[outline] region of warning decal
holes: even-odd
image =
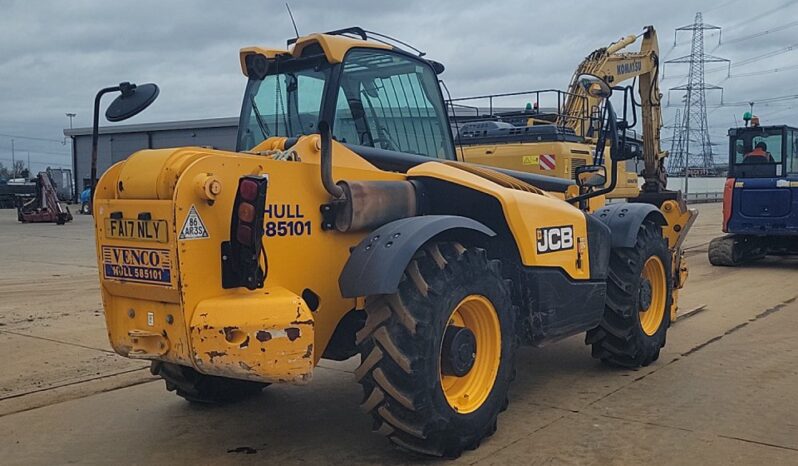
[[[556,167],[556,159],[554,154],[541,154],[539,160],[539,165],[540,169],[545,170],[554,170]]]
[[[539,163],[539,157],[536,155],[527,155],[522,157],[522,164],[525,165],[538,165]]]
[[[208,238],[209,236],[207,230],[194,205],[192,205],[178,238],[182,240]]]

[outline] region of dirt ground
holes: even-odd
[[[322,363],[308,387],[271,386],[255,399],[225,407],[194,407],[165,390],[164,383],[151,377],[145,363],[115,356],[107,342],[99,294],[91,219],[82,215],[66,226],[18,224],[13,211],[1,210],[0,215],[0,449],[1,464],[184,464],[215,464],[263,462],[325,464],[398,463],[430,462],[397,449],[371,431],[371,421],[359,412],[360,391],[351,373],[358,362]],[[709,239],[720,234],[720,205],[698,205],[701,214],[687,242],[690,277],[681,297],[682,311],[690,313],[672,326],[661,360],[639,371],[610,370],[592,359],[581,335],[541,349],[522,348],[518,360],[518,376],[511,389],[510,408],[499,418],[499,431],[475,451],[464,454],[456,463],[481,464],[798,464],[798,279],[796,258],[770,258],[742,269],[714,268],[707,263],[706,250]]]

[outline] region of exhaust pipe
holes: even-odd
[[[417,189],[420,185],[416,182],[404,181],[340,181],[336,183],[332,175],[332,138],[329,124],[325,121],[319,121],[318,126],[320,137],[320,158],[321,180],[325,190],[334,198],[330,204],[334,212],[334,228],[340,232],[374,229],[397,219],[419,215]]]
[[[320,136],[321,147],[320,152],[321,180],[326,191],[335,199],[340,199],[344,196],[344,192],[342,188],[336,184],[332,176],[332,164],[331,133],[330,124],[323,120],[318,122],[318,128]]]

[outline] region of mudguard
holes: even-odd
[[[368,235],[354,248],[339,278],[339,287],[343,297],[350,298],[379,294],[390,294],[396,292],[403,273],[416,251],[426,242],[440,233],[451,230],[465,230],[492,237],[497,234],[483,224],[470,218],[460,216],[442,215],[430,215],[405,218],[394,221],[382,226]]]
[[[651,204],[639,203],[618,203],[608,205],[596,211],[593,216],[608,226],[611,231],[611,248],[624,247],[634,247],[636,242],[637,234],[640,227],[645,220],[649,218],[662,227],[668,224],[664,216],[657,207]]]

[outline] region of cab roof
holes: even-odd
[[[342,62],[345,55],[351,48],[368,48],[390,50],[397,49],[392,45],[367,39],[365,33],[359,38],[341,34],[338,30],[328,33],[314,33],[300,37],[293,41],[289,41],[288,47],[284,49],[263,48],[255,46],[240,49],[240,64],[243,75],[248,76],[245,58],[253,54],[260,54],[270,59],[274,58],[280,55],[289,55],[293,57],[300,57],[306,48],[315,44],[320,46],[328,61],[333,64]]]

